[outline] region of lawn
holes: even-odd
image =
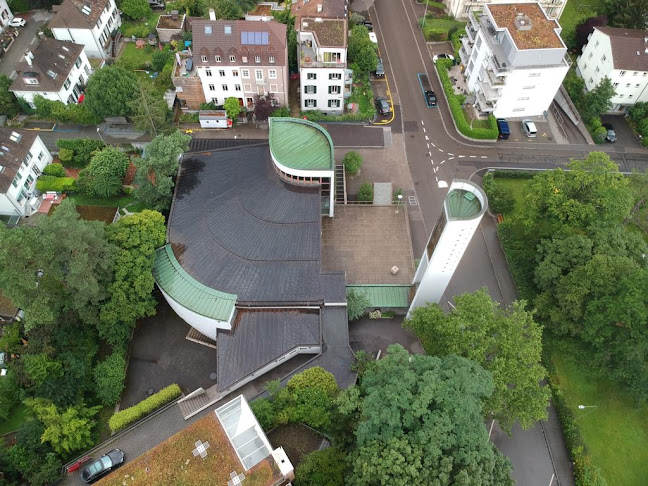
[[[0,435],[10,432],[14,431],[20,428],[26,420],[28,416],[27,411],[27,407],[22,404],[19,404],[12,409],[11,414],[7,420],[0,423]]]
[[[133,36],[142,38],[148,36],[148,34],[155,32],[155,28],[157,24],[158,19],[161,14],[159,11],[154,11],[147,17],[146,21],[123,20],[120,30],[125,37],[131,37]]]
[[[121,486],[126,482],[129,486],[146,485],[226,485],[231,472],[243,473],[244,469],[229,441],[215,414],[211,413],[129,463],[97,483],[104,486]],[[273,460],[265,460],[246,472],[243,486],[269,486],[276,483],[281,476]],[[193,457],[192,450],[197,439],[210,444],[205,458]]]
[[[529,179],[513,178],[502,177],[498,175],[496,178],[497,183],[512,195],[515,201],[515,207],[512,213],[506,215],[506,220],[513,219],[513,220],[518,219],[521,208],[523,207],[527,191],[525,186],[529,183]]]
[[[597,15],[604,3],[604,0],[568,0],[560,18],[559,23],[562,28],[561,38],[568,39],[572,36],[576,26],[586,18],[593,17]]]
[[[552,360],[555,364],[562,392],[577,421],[590,454],[593,464],[599,467],[603,476],[609,485],[644,486],[648,477],[648,405],[637,409],[613,383],[594,373],[585,358],[579,361],[578,356],[585,354],[563,345],[552,352]],[[592,406],[596,408],[578,409],[578,405]]]
[[[312,429],[300,424],[289,424],[285,425],[281,425],[275,428],[267,434],[269,441],[276,447],[282,446],[295,468],[301,463],[306,455],[318,449],[322,442],[323,437]]]
[[[131,42],[126,44],[122,52],[117,61],[117,64],[122,66],[127,69],[132,70],[149,68],[152,60],[152,56],[156,49],[154,47],[147,45],[145,47],[138,49],[135,44]]]

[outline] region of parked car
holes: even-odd
[[[118,449],[113,449],[99,459],[93,462],[82,470],[81,475],[81,479],[86,483],[91,483],[118,467],[124,462],[124,453]]]
[[[525,135],[529,138],[533,138],[537,136],[537,129],[535,123],[529,120],[523,120],[522,123],[522,129]]]
[[[436,107],[437,105],[437,99],[435,94],[434,91],[429,90],[425,92],[425,96],[426,102],[429,107]]]
[[[609,143],[613,143],[617,141],[617,137],[613,127],[610,123],[606,123],[602,125],[607,131],[605,139],[605,141]]]
[[[510,133],[510,128],[508,122],[504,119],[497,119],[496,122],[497,122],[498,130],[498,139],[507,140],[509,139]]]
[[[439,54],[434,56],[433,57],[433,62],[435,63],[438,61],[436,60],[445,59],[449,59],[453,61],[454,63],[455,57],[449,54]]]
[[[10,22],[9,25],[13,27],[22,27],[26,25],[26,20],[22,18],[18,17],[14,17]]]
[[[369,37],[371,41],[372,42],[377,45],[378,41],[377,39],[377,35],[373,32],[369,32]]]
[[[377,66],[375,72],[375,76],[378,77],[384,77],[385,74],[384,67],[383,63],[381,58],[378,58],[378,61]]]
[[[368,29],[371,33],[373,30],[373,25],[371,21],[366,20],[364,21],[363,21],[362,25]]]
[[[385,98],[381,97],[377,97],[374,103],[376,108],[381,115],[385,116],[390,114],[391,112],[390,106],[388,102]]]

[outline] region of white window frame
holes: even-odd
[[[271,69],[268,71],[268,75],[269,79],[277,79],[277,70],[273,69]]]
[[[250,74],[249,69],[243,69],[242,68],[241,73],[242,78],[247,79],[251,78],[250,77]]]

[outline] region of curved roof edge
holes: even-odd
[[[284,168],[300,171],[331,171],[335,170],[334,146],[331,138],[327,131],[320,125],[314,122],[304,119],[288,117],[269,117],[269,142],[270,150],[273,160]],[[326,146],[313,140],[305,142],[305,131],[312,131],[324,137]],[[289,129],[276,136],[278,125],[290,125]],[[299,162],[295,164],[295,159],[291,159],[291,155],[299,156]],[[273,138],[273,127],[275,127],[275,135]]]
[[[237,295],[223,292],[211,288],[199,282],[185,271],[178,262],[173,252],[170,243],[156,250],[156,258],[153,270],[154,277],[159,287],[174,300],[191,311],[206,317],[222,321],[229,321],[235,308]]]
[[[488,199],[483,189],[476,184],[470,181],[461,179],[454,179],[444,199],[444,210],[449,221],[455,221],[479,219],[483,216],[488,207]],[[455,202],[461,201],[461,204],[452,204],[452,197],[459,191],[463,191],[473,196],[467,197],[465,201],[461,200],[461,195]],[[480,207],[474,207],[477,203]]]

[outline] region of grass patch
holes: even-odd
[[[425,1],[421,3],[426,4],[429,6],[438,8],[442,10],[445,10],[445,5],[442,3],[431,0],[425,0]]]
[[[96,198],[78,194],[68,196],[73,200],[76,205],[89,206],[123,207],[127,206],[135,201],[133,196],[129,195],[124,195],[111,198]]]
[[[643,486],[648,476],[648,406],[637,407],[610,381],[596,374],[587,363],[587,355],[584,351],[571,348],[572,344],[564,344],[552,352],[552,360],[556,368],[560,386],[566,402],[573,413],[588,449],[593,463],[599,467],[602,475],[610,485]],[[578,409],[578,405],[597,406],[594,408]]]
[[[151,12],[145,21],[123,20],[120,30],[124,36],[129,37],[135,36],[136,37],[146,37],[149,33],[154,33],[159,17],[162,13],[158,12]]]
[[[464,116],[466,120],[471,120],[470,125],[474,128],[481,128],[488,129],[490,128],[490,124],[488,120],[484,120],[473,116],[472,110],[468,107],[463,107]]]
[[[564,40],[573,39],[576,26],[584,20],[588,18],[597,16],[598,12],[602,11],[604,0],[568,0],[559,20],[559,23],[562,28],[561,36]]]
[[[24,424],[28,417],[28,410],[26,406],[21,403],[17,405],[13,408],[9,417],[6,421],[0,422],[0,435],[17,430]]]
[[[423,19],[419,19],[419,25],[421,25],[424,35],[425,41],[444,41],[450,39],[450,34],[454,31],[465,27],[466,23],[448,19],[432,18],[427,18],[423,24]]]
[[[125,68],[130,70],[150,68],[152,60],[152,56],[156,49],[154,47],[147,45],[139,50],[135,44],[131,42],[126,44],[125,47],[117,61],[117,64]]]
[[[496,176],[496,183],[499,185],[512,195],[515,201],[515,205],[513,211],[504,215],[509,219],[518,220],[520,215],[521,210],[524,205],[527,192],[526,186],[530,183],[528,179],[510,178],[500,176]]]
[[[104,61],[103,59],[95,59],[93,58],[88,60],[93,70],[99,69],[103,65]]]

